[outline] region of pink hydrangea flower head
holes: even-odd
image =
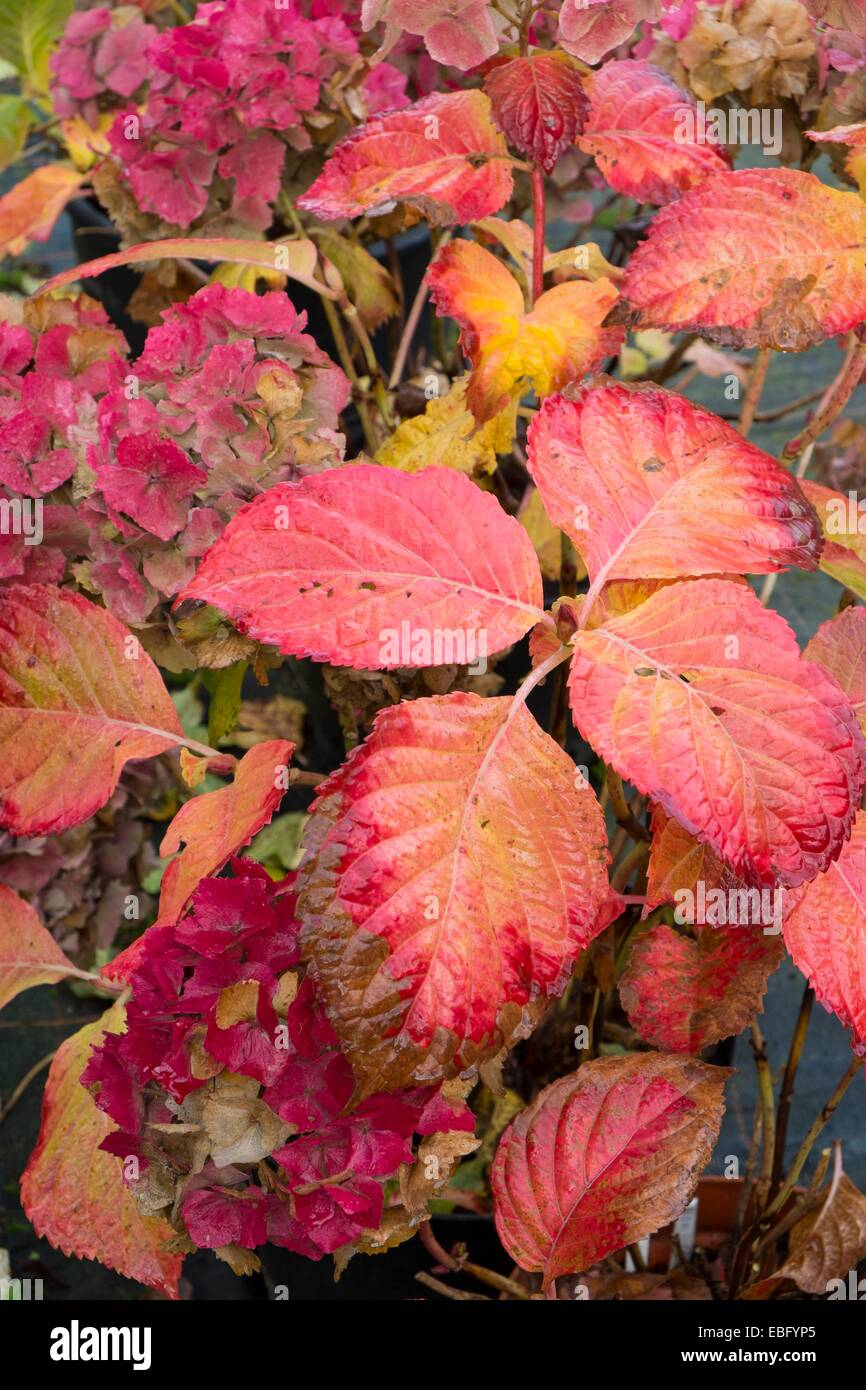
[[[245,860],[234,860],[234,877],[204,880],[179,923],[146,932],[131,980],[125,1033],[108,1035],[93,1050],[81,1079],[100,1108],[119,1126],[101,1146],[121,1159],[137,1157],[138,1176],[125,1164],[125,1179],[145,1203],[160,1191],[176,1229],[201,1247],[218,1249],[231,1245],[251,1250],[268,1240],[315,1259],[357,1240],[381,1223],[385,1184],[415,1160],[413,1137],[449,1130],[471,1132],[475,1120],[465,1104],[429,1087],[376,1095],[353,1107],[354,1079],[318,1002],[313,980],[303,972],[292,895]],[[190,1124],[199,1139],[189,1140]]]

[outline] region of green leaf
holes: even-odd
[[[29,127],[33,119],[33,112],[26,102],[19,96],[9,94],[0,96],[0,171],[4,170],[19,157],[23,149]]]
[[[221,739],[231,732],[235,725],[241,704],[241,691],[244,677],[248,668],[248,661],[240,660],[229,666],[218,670],[204,673],[204,682],[211,695],[208,717],[208,741],[212,747],[217,747]]]
[[[253,860],[267,868],[287,872],[296,868],[301,858],[300,840],[305,824],[309,818],[306,812],[288,812],[277,817],[255,837],[247,853]]]
[[[73,0],[4,0],[0,9],[0,58],[11,64],[21,77],[37,93],[46,95],[49,87],[49,61],[52,48],[62,33],[67,19],[73,8]]]
[[[350,299],[356,308],[364,326],[370,332],[374,332],[383,322],[397,314],[399,303],[391,275],[364,247],[327,228],[316,228],[313,235],[322,252],[336,268],[342,278]]]

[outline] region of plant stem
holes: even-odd
[[[854,1057],[847,1071],[840,1080],[831,1096],[811,1125],[801,1144],[794,1161],[780,1189],[759,1214],[741,1238],[737,1247],[732,1265],[729,1288],[729,1297],[735,1298],[743,1278],[756,1237],[762,1239],[771,1224],[771,1218],[784,1208],[795,1188],[803,1168],[819,1135],[839,1105],[853,1079],[861,1071],[863,1063],[861,1058]]]
[[[372,455],[376,452],[378,445],[370,418],[364,391],[362,387],[348,346],[340,319],[333,304],[329,299],[322,298],[321,302],[335,343],[342,367],[353,386],[353,399],[363,431],[367,447]]]
[[[563,667],[557,673],[555,688],[551,703],[551,713],[549,731],[554,740],[564,747],[566,742],[568,725],[568,699],[567,670]],[[571,539],[562,531],[561,537],[560,596],[575,597],[577,592],[577,553]]]
[[[781,1178],[787,1129],[797,1071],[802,1054],[815,996],[813,989],[807,984],[804,990],[788,1056],[780,1094],[776,1134],[775,1154],[769,1194],[771,1198],[778,1188]]]
[[[390,389],[394,390],[399,384],[402,378],[409,351],[429,293],[429,287],[426,280],[422,280],[414,299],[405,323],[395,357],[388,384]]]
[[[665,361],[652,371],[648,373],[646,380],[661,384],[676,372],[681,364],[687,351],[697,339],[697,333],[691,333],[683,336]]]
[[[866,366],[866,339],[861,325],[839,373],[826,394],[825,400],[802,433],[788,442],[781,455],[781,462],[789,463],[818,439],[821,434],[835,422],[863,377]]]
[[[753,424],[765,382],[772,355],[771,349],[760,349],[756,355],[749,378],[747,389],[743,402],[738,427],[741,434],[747,438]]]
[[[440,1280],[422,1271],[415,1274],[415,1279],[444,1297],[456,1301],[492,1301],[485,1295],[453,1289]]]
[[[611,888],[613,892],[620,892],[626,887],[633,871],[638,866],[642,866],[649,856],[650,846],[646,841],[640,840],[633,845],[620,862],[611,878]]]
[[[537,166],[532,169],[531,179],[533,214],[533,255],[532,278],[532,299],[535,303],[544,291],[545,225],[545,184],[543,171]]]
[[[0,1109],[0,1126],[6,1118],[32,1081],[44,1068],[50,1064],[56,1054],[56,1050],[53,1050],[33,1065],[15,1087],[6,1101]]]
[[[848,1069],[839,1082],[830,1098],[810,1127],[800,1147],[783,1185],[764,1213],[766,1218],[782,1208],[793,1190],[816,1141],[826,1124],[838,1107],[852,1081],[863,1068],[863,1058],[854,1057]]]
[[[775,1107],[772,1074],[767,1055],[766,1043],[758,1024],[755,1020],[751,1026],[750,1040],[755,1059],[762,1112],[763,1137],[761,1167],[758,1181],[757,1198],[759,1207],[763,1207],[769,1194],[775,1154],[776,1140]]]
[[[612,768],[605,765],[605,777],[611,804],[618,825],[630,834],[633,839],[648,842],[651,838],[649,832],[638,820],[629,807],[625,797],[622,780],[617,772]]]

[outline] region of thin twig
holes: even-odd
[[[784,1159],[784,1148],[797,1071],[802,1054],[815,996],[814,990],[807,984],[804,990],[790,1047],[780,1094],[776,1136],[775,1154],[769,1196],[773,1196],[780,1183]]]
[[[453,1289],[440,1280],[422,1271],[415,1274],[415,1279],[444,1297],[457,1301],[493,1301],[486,1295]]]
[[[800,1147],[783,1185],[764,1213],[765,1217],[773,1214],[784,1206],[799,1178],[816,1140],[839,1105],[851,1083],[863,1068],[863,1059],[855,1056],[846,1072],[840,1080],[830,1098],[810,1127]]]
[[[772,349],[764,348],[757,352],[749,377],[746,393],[744,397],[738,427],[741,434],[747,438],[752,426],[765,383],[772,356]]]
[[[46,1067],[50,1064],[56,1054],[56,1049],[50,1052],[33,1066],[29,1070],[14,1089],[0,1110],[0,1126],[3,1123],[15,1105],[22,1096],[33,1079]]]
[[[762,1207],[769,1194],[773,1168],[776,1138],[775,1107],[772,1074],[768,1060],[766,1043],[757,1020],[752,1022],[750,1040],[755,1059],[762,1111],[763,1142],[761,1164],[757,1192],[758,1205]]]
[[[781,455],[782,463],[789,463],[817,440],[824,431],[832,425],[841,413],[854,391],[861,382],[866,364],[866,338],[859,336],[863,331],[861,327],[839,373],[826,394],[826,399],[802,433],[788,442]]]
[[[605,776],[612,808],[618,825],[636,840],[649,841],[651,837],[649,832],[638,820],[629,807],[625,797],[622,781],[619,775],[613,768],[605,766]]]

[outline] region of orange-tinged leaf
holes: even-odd
[[[866,607],[850,607],[821,625],[805,649],[804,656],[824,667],[833,676],[849,698],[862,730],[866,735]]]
[[[281,241],[257,241],[232,238],[193,238],[170,238],[136,245],[63,271],[40,286],[37,295],[43,295],[85,278],[93,278],[118,267],[156,262],[162,259],[196,260],[261,267],[289,277],[315,290],[321,296],[334,299],[337,294],[315,278],[316,250],[314,243],[305,238]]]
[[[620,331],[601,326],[617,298],[617,288],[605,277],[592,282],[577,280],[557,285],[540,296],[531,310],[526,313],[520,285],[502,261],[474,242],[463,240],[449,243],[437,257],[427,274],[432,298],[439,311],[455,318],[460,328],[460,346],[474,364],[467,400],[478,421],[490,419],[530,385],[541,398],[598,367],[607,356],[617,352],[623,337]]]
[[[288,787],[288,767],[295,745],[285,740],[270,740],[253,746],[237,764],[232,782],[225,787],[194,797],[185,803],[173,818],[160,845],[160,855],[178,854],[168,866],[162,880],[158,915],[154,927],[173,925],[201,880],[216,873],[270,821]],[[135,968],[141,953],[143,935],[110,962],[101,972],[107,979],[127,980]]]
[[[849,843],[828,869],[791,899],[784,923],[784,939],[793,960],[812,985],[818,998],[827,1010],[834,1013],[851,1033],[857,1050],[866,1050],[866,813],[860,811]]]
[[[682,900],[676,896],[685,890],[694,893],[700,881],[709,889],[737,887],[737,881],[730,868],[708,844],[699,841],[675,820],[666,816],[661,807],[655,807],[652,816],[653,836],[647,868],[646,912],[663,903],[676,903]]]
[[[0,822],[17,835],[31,835],[62,830],[93,815],[109,798],[127,761],[151,757],[179,744],[184,736],[176,711],[157,668],[134,636],[112,615],[72,591],[38,585],[9,587],[0,597],[0,737],[4,750],[0,776]]]
[[[765,934],[760,925],[700,926],[694,936],[685,935],[661,923],[651,928],[632,945],[626,969],[619,983],[620,999],[632,1025],[644,1041],[668,1052],[694,1053],[727,1037],[740,1033],[761,1011],[769,976],[780,964],[785,952],[778,935]],[[740,891],[757,893],[756,889]]]
[[[485,78],[484,87],[491,100],[496,121],[514,147],[549,174],[561,154],[574,143],[583,123],[587,107],[587,100],[577,66],[562,52],[540,52],[527,56],[521,56],[494,66]]]
[[[434,223],[464,223],[499,211],[512,193],[512,173],[505,140],[493,123],[489,98],[479,90],[431,95],[405,109],[379,116],[356,129],[335,146],[321,174],[297,201],[300,208],[324,220],[390,212],[396,202],[406,202]]]
[[[328,1013],[366,1094],[450,1075],[493,1055],[527,1030],[545,998],[562,992],[577,954],[599,930],[598,915],[607,895],[606,838],[600,808],[587,782],[576,782],[573,762],[514,700],[456,693],[399,704],[380,713],[368,739],[323,786],[304,833],[306,853],[299,869],[298,914],[304,925],[304,944]]]
[[[748,586],[718,579],[701,579],[661,588],[636,609],[576,635],[570,682],[571,708],[579,730],[601,757],[702,841],[711,844],[747,885],[798,885],[822,872],[841,851],[854,818],[864,784],[864,740],[848,698],[821,667],[802,658],[790,628],[778,614],[764,608]]]
[[[715,1144],[724,1112],[723,1087],[731,1071],[684,1057],[647,1053],[591,1061],[545,1088],[503,1133],[490,1174],[497,1231],[510,1256],[525,1270],[541,1272],[545,1285],[562,1274],[581,1272],[613,1252],[640,1239],[676,1218],[688,1203]]]
[[[644,203],[666,204],[714,174],[727,170],[731,165],[726,150],[707,138],[706,118],[691,95],[681,89],[665,72],[645,61],[627,60],[607,63],[594,77],[590,97],[590,111],[576,144],[593,157],[611,189]]]
[[[570,398],[557,395],[546,400],[528,431],[528,465],[553,523],[571,537],[586,563],[596,594],[610,580],[671,578],[724,573],[765,573],[795,565],[815,570],[822,545],[818,517],[789,472],[712,413],[659,386],[629,386],[602,378]]]
[[[719,344],[799,351],[858,325],[866,316],[866,207],[859,195],[830,188],[810,173],[789,169],[762,168],[723,173],[705,181],[655,216],[647,239],[634,251],[612,321],[671,330],[693,330]]]
[[[354,464],[273,488],[239,511],[203,560],[193,580],[180,597],[202,599],[228,615],[240,630],[287,653],[362,669],[383,669],[470,662],[509,646],[543,617],[542,583],[532,545],[517,521],[508,517],[492,494],[482,492],[465,476],[448,468],[426,468],[413,475],[371,464]]]
[[[845,162],[845,170],[858,185],[861,197],[866,189],[866,121],[854,124],[839,126],[824,131],[808,130],[803,133],[815,142],[841,144],[847,145],[850,151]]]
[[[67,958],[43,924],[34,908],[5,885],[0,884],[0,1009],[25,989],[48,983],[54,983],[65,977],[83,975]]]
[[[806,479],[801,484],[804,493],[815,508],[822,526],[825,542],[820,562],[821,570],[862,598],[866,599],[866,516],[858,505],[856,497],[846,496],[832,489]]]
[[[65,206],[77,193],[85,176],[67,164],[57,163],[40,166],[0,198],[0,257],[19,255],[30,241],[46,241]]]
[[[99,1019],[63,1041],[51,1065],[44,1093],[40,1134],[21,1181],[21,1203],[36,1232],[69,1256],[97,1260],[118,1273],[177,1298],[182,1259],[165,1252],[164,1246],[174,1233],[164,1220],[141,1215],[134,1197],[125,1184],[117,1158],[97,1147],[116,1126],[97,1107],[79,1080],[92,1047],[107,1032],[123,1032],[123,1007],[118,1003]]]

